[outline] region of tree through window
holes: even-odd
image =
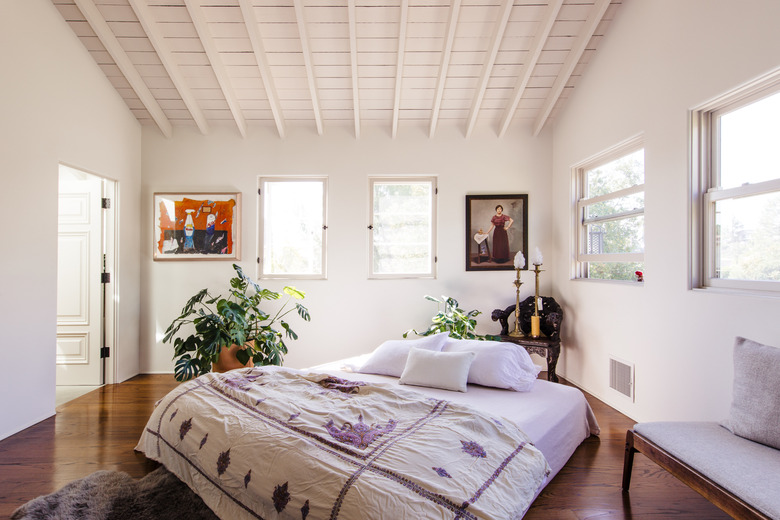
[[[577,237],[577,277],[611,280],[636,280],[635,271],[644,271],[644,151],[640,139],[633,139],[596,157],[575,168],[575,173],[579,200],[576,207]]]

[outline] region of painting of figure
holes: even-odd
[[[527,209],[528,197],[526,193],[516,195],[466,195],[466,270],[514,270],[512,260],[517,252],[522,251],[527,257]]]
[[[240,259],[238,239],[239,235],[239,213],[240,193],[189,194],[157,193],[154,197],[154,212],[155,233],[154,260],[175,259],[179,260],[196,259]]]

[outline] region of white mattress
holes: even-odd
[[[576,388],[537,379],[531,392],[517,392],[468,384],[468,391],[464,393],[424,387],[404,386],[405,389],[414,390],[432,397],[465,404],[479,410],[511,420],[529,436],[534,444],[545,456],[551,468],[551,472],[545,483],[550,481],[566,463],[579,444],[591,435],[598,435],[600,431],[595,416],[581,391]],[[314,372],[323,372],[347,379],[374,382],[397,383],[398,378],[394,377],[351,372],[350,367],[361,366],[366,356],[359,356],[329,363],[310,368]]]

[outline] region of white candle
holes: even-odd
[[[542,265],[543,261],[543,256],[539,248],[537,247],[536,246],[534,253],[533,260],[533,264],[536,265]]]
[[[526,263],[525,258],[521,251],[518,251],[514,259],[514,265],[515,269],[520,269],[524,268]]]

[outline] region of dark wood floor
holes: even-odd
[[[142,375],[121,384],[106,386],[59,407],[55,416],[0,442],[0,518],[6,518],[19,506],[38,495],[50,493],[71,481],[101,469],[124,471],[134,477],[142,477],[157,466],[133,450],[155,402],[177,385],[171,375]],[[633,424],[632,420],[588,395],[588,399],[601,425],[601,436],[588,438],[577,450],[568,463],[535,501],[525,519],[583,520],[588,519],[728,519],[728,516],[639,454],[635,458],[631,493],[626,495],[620,490],[625,433]]]

